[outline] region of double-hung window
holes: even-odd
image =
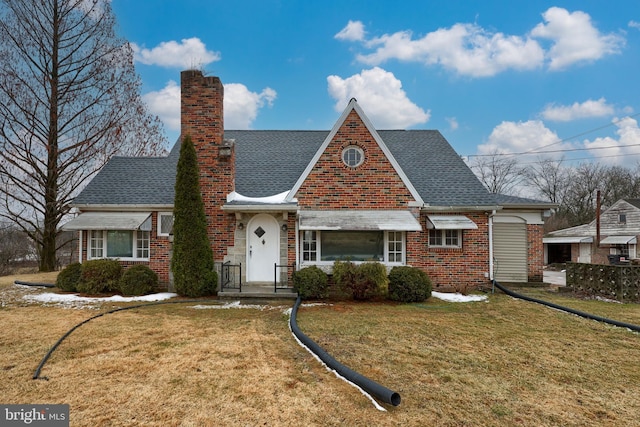
[[[456,230],[446,229],[442,230],[436,229],[429,229],[429,247],[460,248],[462,245],[462,230]]]

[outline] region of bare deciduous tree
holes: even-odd
[[[568,182],[569,176],[567,168],[562,165],[563,160],[556,160],[545,158],[541,158],[535,163],[530,165],[526,168],[523,168],[523,174],[526,182],[534,191],[536,195],[549,202],[561,204],[568,186]]]
[[[502,155],[496,151],[489,155],[485,156],[474,156],[470,161],[470,167],[480,180],[491,193],[515,195],[518,186],[521,182],[523,177],[522,170],[515,157]]]
[[[0,196],[3,202],[0,215],[14,223],[30,236],[38,248],[39,266],[43,272],[55,269],[56,238],[59,224],[66,212],[68,204],[86,182],[115,154],[130,155],[160,154],[165,146],[159,120],[148,114],[140,96],[140,80],[135,72],[130,45],[114,33],[115,20],[109,0],[0,0]]]

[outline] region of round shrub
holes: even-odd
[[[356,273],[357,268],[355,264],[349,261],[342,261],[338,260],[335,261],[332,269],[332,273],[333,281],[337,287],[340,292],[346,294],[351,295],[351,284],[355,281]]]
[[[378,262],[367,262],[357,266],[354,280],[348,286],[354,299],[357,300],[367,300],[387,293],[388,279],[385,266]]]
[[[119,281],[122,275],[122,268],[118,260],[108,259],[98,259],[86,261],[83,265],[81,276],[77,288],[78,292],[89,294],[98,294],[117,291],[119,287]]]
[[[431,296],[432,288],[432,284],[428,275],[420,269],[406,266],[397,266],[392,269],[389,275],[388,296],[391,300],[403,302],[423,302]]]
[[[309,266],[293,273],[293,280],[294,288],[302,300],[303,299],[320,299],[328,297],[328,276],[321,269],[315,266]]]
[[[120,280],[119,285],[120,290],[123,295],[134,296],[139,296],[148,294],[152,292],[157,288],[158,282],[158,275],[146,265],[139,264],[130,267],[125,270]]]
[[[63,270],[61,270],[56,279],[56,287],[64,291],[72,292],[76,292],[78,284],[79,283],[82,270],[82,264],[78,262],[67,265]]]

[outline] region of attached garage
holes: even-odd
[[[527,226],[525,221],[514,217],[497,219],[493,226],[494,258],[494,277],[499,282],[528,282],[528,267]]]

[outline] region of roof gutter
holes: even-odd
[[[297,212],[298,208],[298,204],[234,204],[232,205],[226,204],[222,206],[222,211],[237,212],[281,212],[285,211],[290,212]]]
[[[450,206],[432,206],[427,204],[421,205],[421,210],[425,211],[436,212],[468,212],[487,211],[491,212],[493,211],[502,210],[504,206],[490,205],[472,205]]]
[[[172,204],[70,204],[69,206],[80,211],[151,211],[173,211],[174,205]]]

